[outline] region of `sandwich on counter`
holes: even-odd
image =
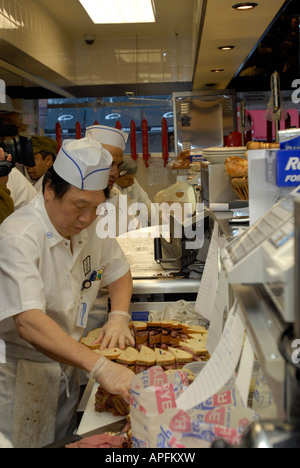
[[[93,330],[84,338],[81,341],[84,345],[107,358],[125,366],[132,370],[137,374],[149,369],[152,366],[161,366],[164,371],[168,373],[178,370],[187,372],[189,384],[196,378],[191,371],[183,368],[185,364],[198,361],[207,361],[209,356],[206,346],[206,342],[208,330],[204,327],[168,320],[154,322],[143,322],[133,321],[130,325],[132,333],[135,339],[135,347],[129,346],[124,350],[117,348],[107,349],[100,352],[99,345],[94,345],[100,330],[100,329]],[[107,411],[117,415],[127,415],[129,411],[129,405],[118,395],[111,395],[99,386],[96,396],[95,410],[101,412]]]

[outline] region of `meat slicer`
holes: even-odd
[[[209,217],[209,212],[206,210],[195,215],[183,223],[178,222],[174,216],[170,215],[170,234],[169,238],[161,236],[154,239],[154,254],[156,262],[161,265],[164,270],[170,270],[179,269],[180,271],[197,261],[201,262],[205,262],[208,250],[210,236],[212,229],[213,219]]]

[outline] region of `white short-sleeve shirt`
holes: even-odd
[[[27,179],[17,168],[13,168],[9,176],[7,186],[11,192],[11,196],[14,202],[15,211],[31,202],[37,195],[38,193],[36,189]]]
[[[135,203],[142,203],[146,205],[149,210],[151,206],[151,201],[144,189],[139,184],[135,178],[134,183],[134,184],[130,186],[125,188],[118,186],[117,187],[123,195],[127,195],[130,204]]]
[[[84,300],[88,305],[88,312],[96,299],[100,286],[104,287],[125,275],[129,269],[129,265],[123,252],[115,239],[99,239],[96,233],[96,223],[72,238],[72,253],[70,247],[70,242],[59,234],[52,224],[45,209],[43,196],[39,196],[25,207],[17,211],[2,224],[0,228],[0,338],[8,343],[8,349],[11,343],[12,354],[19,354],[25,347],[28,358],[37,359],[39,353],[23,340],[18,337],[12,316],[27,310],[40,309],[50,317],[74,339],[79,340],[83,332],[83,328],[77,326],[78,311],[83,298],[81,289],[84,281],[90,278],[93,271],[103,270],[101,281],[93,282],[89,289],[84,290]]]

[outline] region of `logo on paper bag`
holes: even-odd
[[[203,421],[209,424],[214,424],[221,425],[221,426],[225,425],[225,420],[226,408],[224,406],[218,407],[217,407],[206,414]]]
[[[172,431],[185,432],[190,432],[192,424],[191,423],[191,419],[190,415],[186,412],[182,410],[180,410],[174,417],[170,423],[170,428]]]
[[[155,391],[157,404],[158,413],[161,414],[167,409],[170,408],[175,408],[176,406],[175,396],[173,387],[173,383],[168,385],[163,386],[165,387],[157,387]]]

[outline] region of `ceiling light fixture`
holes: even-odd
[[[156,22],[153,0],[99,0],[96,2],[93,0],[79,0],[82,5],[92,20],[96,24],[110,24],[133,23],[151,23]]]
[[[229,45],[227,46],[218,47],[219,50],[222,51],[228,51],[233,50],[236,46]]]
[[[16,19],[13,15],[8,13],[5,9],[6,8],[0,8],[0,29],[17,29],[25,26],[24,22],[22,20],[21,22]]]
[[[224,69],[220,69],[222,68],[218,69],[212,69],[211,72],[214,73],[219,73],[224,71]]]
[[[251,2],[242,2],[244,3],[239,3],[232,6],[232,8],[233,8],[240,11],[250,10],[255,8],[259,5],[257,3]]]

